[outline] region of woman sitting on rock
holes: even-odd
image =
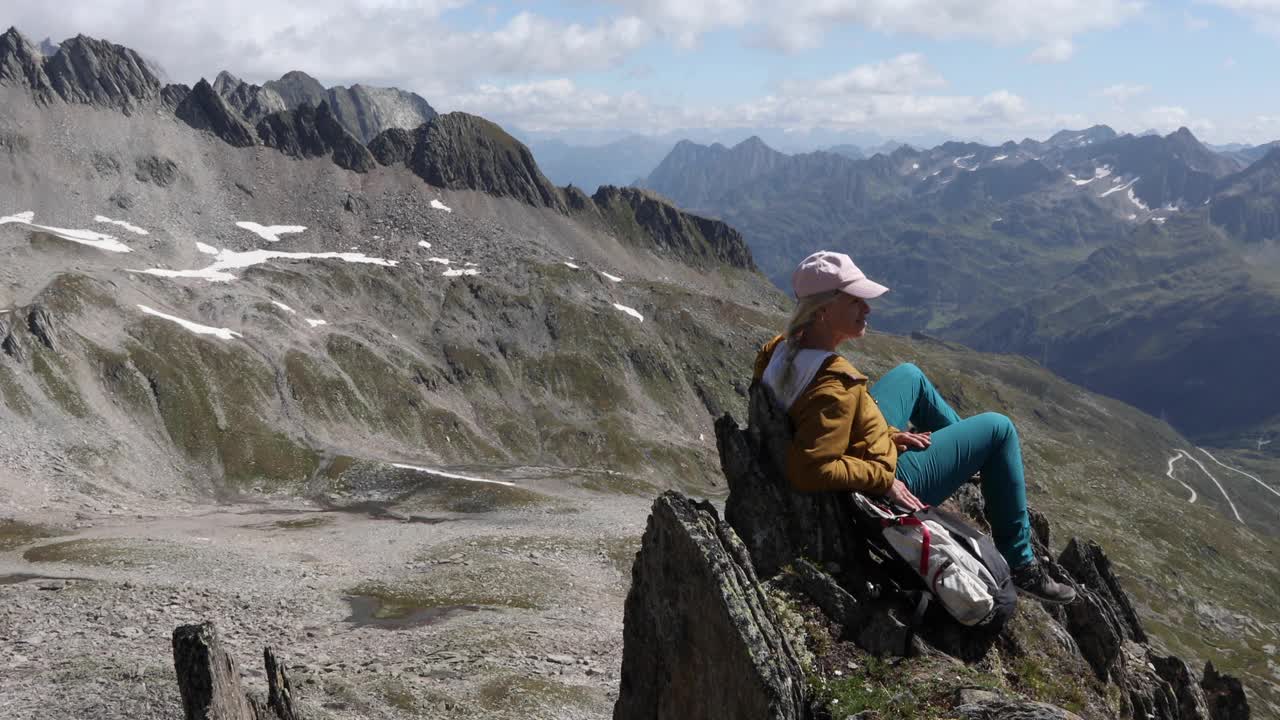
[[[1012,422],[1003,414],[987,413],[961,420],[917,366],[903,363],[883,376],[874,386],[835,350],[842,342],[865,335],[871,301],[889,289],[868,279],[846,254],[822,251],[805,258],[793,273],[792,284],[798,303],[784,333],[764,345],[756,359],[755,376],[771,389],[777,402],[788,411],[795,431],[785,467],[789,482],[798,492],[855,491],[871,496],[883,496],[910,510],[940,504],[979,470],[993,540],[1011,568],[1014,583],[1022,592],[1048,602],[1066,603],[1075,598],[1074,590],[1051,579],[1033,556],[1019,439]]]

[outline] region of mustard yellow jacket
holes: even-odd
[[[786,476],[792,487],[801,492],[834,491],[856,491],[878,496],[888,491],[894,481],[898,454],[890,435],[898,431],[888,425],[873,397],[869,394],[867,377],[861,374],[842,356],[836,355],[826,362],[789,410],[794,432],[787,458]],[[764,345],[757,355],[754,371],[755,381],[761,379],[776,347],[783,338],[780,334]]]

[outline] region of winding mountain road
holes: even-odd
[[[1172,465],[1175,460],[1180,457],[1185,457],[1196,464],[1209,478],[1218,488],[1227,502],[1237,520],[1242,523],[1244,522],[1238,510],[1223,486],[1213,474],[1209,472],[1202,462],[1185,450],[1177,449],[1177,453],[1169,462],[1168,474],[1172,478]],[[1192,490],[1192,497],[1190,501],[1193,502],[1196,496]],[[1190,488],[1185,483],[1181,483],[1186,487]]]

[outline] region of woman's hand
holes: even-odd
[[[892,486],[886,494],[887,497],[895,503],[911,511],[924,509],[925,505],[917,498],[916,498],[901,480],[895,478]]]
[[[899,452],[904,452],[910,449],[925,449],[929,447],[931,443],[931,432],[920,433],[906,432],[900,432],[892,435],[891,438]]]

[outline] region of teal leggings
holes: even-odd
[[[897,428],[906,429],[909,421],[915,430],[932,432],[930,448],[912,449],[899,455],[897,477],[924,503],[937,506],[951,495],[977,471],[981,470],[985,510],[995,544],[1012,569],[1033,562],[1023,469],[1018,435],[1014,425],[1005,415],[989,412],[962,420],[936,390],[918,366],[909,363],[898,366],[883,376],[870,390],[888,423]]]

